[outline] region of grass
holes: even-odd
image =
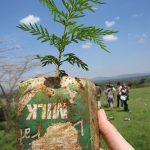
[[[101,101],[102,105],[104,108],[108,117],[113,116],[114,120],[111,120],[112,124],[116,127],[126,140],[137,150],[146,150],[150,149],[149,135],[150,131],[150,87],[143,87],[145,88],[141,88],[131,89],[129,94],[130,98],[128,102],[129,106],[130,112],[125,112],[124,113],[123,108],[116,108],[116,107],[112,110],[111,110],[105,106],[107,106],[106,98],[104,93],[102,93]],[[104,141],[102,141],[102,145],[104,150],[106,150],[108,149]],[[124,118],[130,118],[130,120],[128,121],[124,121]],[[116,102],[115,100],[114,106],[116,106]]]
[[[130,108],[131,112],[125,112],[124,113],[123,108],[114,108],[114,109],[110,111],[107,107],[107,103],[105,98],[105,94],[103,92],[101,98],[102,102],[102,106],[103,106],[106,112],[107,116],[113,116],[115,120],[111,120],[111,121],[114,125],[125,138],[129,143],[133,145],[133,147],[137,150],[146,150],[150,149],[149,135],[150,133],[150,87],[145,87],[143,88],[130,89],[129,110]],[[1,122],[0,125],[0,149],[3,150],[15,150],[16,148],[16,135],[15,128],[8,133],[1,129],[6,125]],[[101,140],[102,142],[103,150],[107,150],[108,149],[105,143]],[[130,121],[124,121],[124,117],[130,118]],[[114,105],[116,106],[116,100]]]
[[[16,144],[17,142],[16,133],[15,129],[9,132],[5,132],[4,130],[0,130],[0,149],[3,150],[16,150]]]

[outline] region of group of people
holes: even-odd
[[[112,122],[109,122],[104,110],[104,109],[101,108],[100,101],[101,90],[99,86],[96,84],[95,83],[96,89],[97,98],[98,104],[98,109],[99,107],[98,114],[98,120],[100,132],[101,133],[103,138],[107,144],[110,149],[123,150],[134,150],[134,149],[122,136],[111,123]],[[117,86],[115,89],[111,84],[107,84],[106,86],[105,93],[107,97],[108,102],[108,106],[112,108],[113,108],[114,96],[115,98],[114,93],[117,92],[117,107],[119,107],[121,103],[121,106],[124,106],[124,110],[127,111],[128,111],[128,105],[127,101],[129,98],[129,91],[127,87],[125,84],[121,85],[119,81],[117,84]]]
[[[112,108],[114,107],[115,93],[116,91],[117,95],[117,107],[120,107],[121,104],[121,107],[124,107],[124,111],[129,111],[128,106],[129,95],[129,91],[128,87],[124,84],[122,84],[119,82],[118,81],[117,86],[116,88],[111,85],[110,83],[106,85],[105,93],[107,98],[108,103],[108,107]]]

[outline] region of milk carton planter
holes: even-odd
[[[95,85],[91,82],[85,79],[74,78],[65,76],[59,82],[58,78],[43,76],[39,77],[35,77],[23,82],[19,84],[19,89],[22,94],[18,105],[17,124],[18,146],[18,150],[99,150],[99,135],[97,119],[97,111],[96,92]]]

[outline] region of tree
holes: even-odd
[[[31,69],[32,69],[39,66],[39,63],[35,62],[32,61],[35,56],[27,56],[22,60],[18,63],[16,63],[8,62],[8,58],[10,61],[11,57],[10,57],[12,53],[19,49],[19,46],[10,45],[12,46],[10,46],[8,41],[0,41],[0,56],[1,60],[0,65],[0,105],[1,111],[2,111],[4,116],[3,117],[6,122],[6,126],[5,128],[6,130],[10,130],[13,125],[14,125],[13,122],[12,118],[16,115],[13,113],[12,114],[12,110],[14,110],[14,107],[12,107],[12,103],[14,102],[18,102],[19,97],[18,96],[18,92],[16,92],[16,88],[18,83],[22,78],[23,75]]]
[[[141,78],[139,81],[140,86],[141,85],[145,83],[146,82],[146,78]]]
[[[56,67],[56,77],[60,77],[59,76],[63,70],[60,70],[60,66],[64,63],[67,62],[71,64],[71,65],[75,65],[75,64],[85,70],[88,70],[88,65],[79,58],[73,53],[64,53],[66,46],[67,46],[72,43],[77,43],[80,41],[88,41],[93,42],[98,45],[104,50],[108,51],[103,41],[102,37],[106,35],[110,35],[111,34],[116,33],[116,31],[109,30],[105,30],[102,28],[98,28],[94,26],[86,26],[83,24],[79,24],[77,21],[78,19],[86,16],[86,11],[88,10],[94,12],[95,12],[94,4],[95,5],[103,4],[105,3],[100,0],[61,0],[62,4],[65,8],[61,11],[56,4],[56,0],[40,0],[38,1],[47,7],[53,16],[53,17],[54,22],[61,24],[63,28],[63,32],[62,36],[57,36],[56,34],[52,34],[50,35],[47,29],[41,25],[35,23],[34,25],[32,24],[27,25],[25,24],[21,24],[17,26],[19,28],[25,31],[27,31],[34,35],[38,36],[37,40],[41,40],[41,42],[49,42],[49,44],[55,46],[58,51],[58,56],[56,57],[52,55],[40,56],[38,56],[44,67],[45,66],[49,64],[54,64]]]
[[[0,39],[0,63],[2,63],[2,64],[8,60],[5,60],[9,58],[10,60],[10,57],[14,51],[22,49],[21,48],[21,46],[17,44],[14,44],[12,40],[8,40]]]

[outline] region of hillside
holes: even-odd
[[[134,74],[125,74],[116,76],[104,77],[96,77],[91,79],[92,81],[98,83],[110,81],[116,81],[131,80],[135,80],[143,78],[150,78],[150,73],[136,73]]]

